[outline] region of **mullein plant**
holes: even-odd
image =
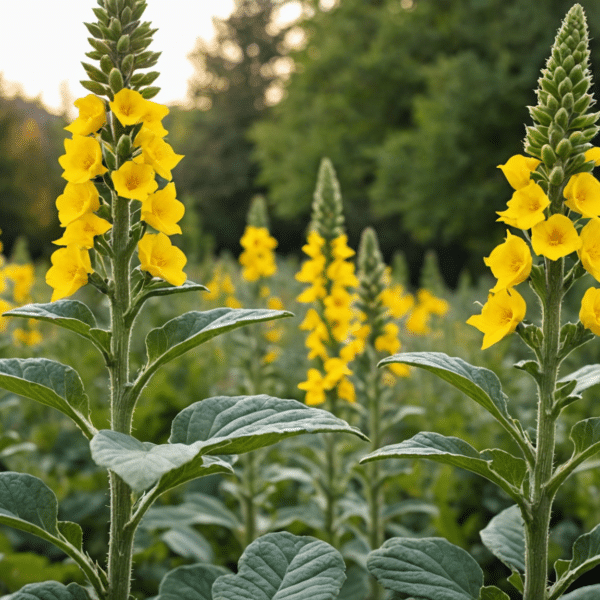
[[[298,281],[309,284],[297,298],[298,302],[311,305],[299,329],[309,332],[304,343],[309,350],[308,357],[315,364],[308,369],[307,380],[297,386],[305,392],[306,405],[322,405],[335,416],[345,409],[343,404],[353,404],[356,400],[355,388],[350,378],[352,372],[348,365],[364,347],[363,339],[352,334],[360,328],[352,305],[358,284],[354,264],[349,260],[355,253],[347,244],[340,187],[332,164],[328,159],[323,159],[320,166],[312,209],[312,218],[304,251],[309,257],[295,276]],[[328,542],[337,547],[343,534],[340,500],[348,486],[349,471],[340,469],[341,449],[338,436],[332,434],[323,435],[323,447],[319,447],[312,457],[311,471],[316,466],[315,484],[321,493],[318,500],[324,513],[323,534]]]
[[[582,391],[598,382],[600,365],[589,365],[559,377],[559,367],[568,354],[600,333],[600,290],[591,284],[582,296],[578,323],[562,323],[561,302],[576,281],[588,275],[599,282],[600,184],[592,174],[600,154],[590,143],[599,130],[596,124],[600,114],[591,112],[588,30],[582,6],[573,5],[559,30],[549,58],[539,80],[538,105],[529,109],[534,124],[527,129],[523,155],[512,156],[501,168],[514,192],[499,220],[514,230],[506,229],[506,239],[484,259],[497,281],[480,313],[467,321],[483,333],[483,349],[488,348],[515,331],[532,353],[532,358],[514,365],[535,379],[537,386],[537,420],[535,433],[511,414],[498,377],[490,371],[440,353],[406,353],[387,358],[381,364],[401,363],[423,368],[448,381],[490,412],[515,442],[510,452],[502,449],[477,450],[462,440],[425,431],[404,442],[381,448],[364,458],[365,463],[386,458],[424,458],[457,466],[482,475],[503,489],[515,504],[494,517],[480,535],[484,545],[513,571],[509,580],[523,595],[524,600],[593,600],[600,596],[600,585],[590,585],[565,594],[578,577],[600,563],[600,525],[576,539],[570,560],[555,561],[553,583],[549,583],[548,544],[553,501],[562,484],[600,450],[600,418],[592,417],[576,423],[571,430],[572,456],[561,464],[556,462],[556,433],[563,411],[580,398]],[[430,600],[443,597],[470,600],[508,600],[509,595],[492,585],[484,587],[483,573],[475,560],[466,552],[441,538],[409,539],[393,538],[369,555],[368,569],[387,588],[404,595]],[[527,303],[515,287],[528,281],[541,306],[541,325],[525,322]]]
[[[92,94],[75,101],[80,115],[67,129],[74,136],[65,141],[66,154],[59,158],[67,184],[57,203],[63,231],[46,278],[53,291],[50,304],[29,304],[4,314],[49,322],[86,338],[98,351],[108,370],[110,386],[105,395],[109,405],[110,429],[97,431],[92,406],[101,404],[104,397],[90,404],[80,377],[72,367],[44,358],[0,360],[0,386],[59,410],[73,421],[89,441],[93,461],[108,471],[110,490],[109,544],[106,565],[93,561],[85,551],[81,526],[70,521],[58,521],[57,497],[40,479],[18,472],[0,472],[0,522],[38,536],[58,547],[82,569],[88,584],[47,582],[26,585],[14,598],[130,600],[133,540],[140,521],[158,497],[168,490],[199,477],[215,473],[231,473],[235,456],[301,433],[331,431],[363,434],[325,411],[310,408],[299,402],[260,395],[210,398],[192,403],[174,419],[169,442],[157,445],[131,436],[134,408],[158,368],[213,337],[248,324],[289,316],[285,311],[222,308],[188,312],[146,333],[146,362],[134,372],[130,367],[130,343],[144,323],[139,314],[148,299],[204,290],[204,286],[188,281],[183,268],[187,259],[168,237],[178,233],[182,211],[170,173],[181,159],[167,143],[161,121],[169,109],[150,100],[159,90],[150,86],[159,74],[138,72],[155,65],[159,54],[147,50],[154,32],[149,23],[139,21],[146,7],[144,0],[99,0],[94,12],[98,20],[87,25],[93,50],[87,55],[100,66],[83,63],[90,80],[82,83]],[[244,551],[237,575],[223,575],[224,569],[204,565],[168,573],[160,593],[197,598],[236,599],[256,589],[265,589],[264,599],[301,581],[305,597],[334,598],[345,578],[343,561],[337,550],[314,538],[301,538],[284,532],[262,537]],[[86,304],[67,298],[89,282],[105,298],[111,310],[106,328]],[[256,583],[256,556],[272,568],[269,577]],[[286,575],[292,569],[293,581]]]

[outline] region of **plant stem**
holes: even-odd
[[[553,499],[553,495],[547,486],[552,476],[555,442],[556,417],[553,410],[554,396],[559,364],[558,356],[561,316],[561,304],[563,293],[563,258],[556,261],[546,260],[546,295],[543,301],[543,335],[541,372],[542,376],[539,387],[538,413],[535,463],[530,478],[530,514],[524,515],[526,546],[526,568],[523,600],[545,600],[547,596],[548,562],[548,535]]]
[[[131,329],[125,322],[125,314],[129,308],[130,296],[130,255],[127,251],[130,224],[129,201],[114,195],[113,200],[113,226],[112,231],[114,294],[111,299],[111,321],[112,329],[111,350],[113,361],[109,367],[111,387],[111,428],[115,431],[131,434],[132,408],[127,402],[127,390],[129,382],[129,352]],[[114,472],[109,472],[111,516],[108,563],[108,573],[109,585],[108,600],[128,600],[130,588],[133,538],[135,531],[125,526],[131,518],[132,504],[132,491]]]
[[[244,524],[244,546],[246,547],[256,539],[257,535],[256,518],[257,520],[257,507],[255,501],[256,492],[255,485],[255,452],[249,452],[240,457],[243,478],[242,485],[242,509]]]

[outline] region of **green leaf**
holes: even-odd
[[[369,570],[384,588],[423,600],[478,600],[480,589],[483,585],[483,573],[477,562],[464,550],[441,538],[393,538],[388,540],[378,549],[370,553],[367,564]]]
[[[30,398],[60,411],[74,421],[90,439],[95,431],[87,419],[89,415],[89,402],[78,373],[72,368],[57,362],[43,358],[30,358],[28,359],[0,359],[0,387],[22,396]]]
[[[567,572],[569,568],[570,562],[569,560],[558,559],[554,564],[554,571],[555,569],[557,579],[560,579],[563,575],[563,574]]]
[[[194,311],[186,313],[169,321],[164,325],[149,332],[146,339],[148,362],[164,364],[214,337],[221,334],[248,324],[276,319],[293,315],[289,312],[263,309],[243,309],[217,308],[206,312]]]
[[[194,291],[210,291],[204,285],[187,280],[180,286],[171,286],[165,283],[165,287],[161,286],[156,288],[152,287],[146,288],[144,295],[145,297],[160,296],[164,296]]]
[[[219,577],[215,582],[212,589],[212,600],[239,600],[243,598],[255,600],[277,600],[287,598],[297,600],[333,600],[337,597],[345,579],[345,566],[342,557],[338,551],[325,542],[307,536],[299,537],[286,532],[265,534],[247,547],[239,561],[238,574]]]
[[[364,440],[368,439],[362,432],[324,410],[309,407],[295,400],[277,398],[265,395],[228,397],[222,396],[209,398],[192,404],[177,415],[173,421],[169,442],[187,444],[198,442],[202,444],[203,454],[239,454],[273,444],[283,439],[306,433],[331,432],[352,433]]]
[[[600,594],[600,584],[594,584],[596,585],[586,586],[582,587],[562,596],[561,595],[561,600],[597,600]]]
[[[501,487],[512,497],[519,496],[518,491],[511,486],[516,484],[520,485],[526,470],[524,461],[500,450],[487,450],[480,453],[465,441],[455,437],[448,437],[432,432],[421,432],[408,440],[381,448],[361,459],[361,463],[388,458],[421,458],[452,465],[469,470],[489,479]]]
[[[211,589],[215,580],[219,577],[228,572],[225,568],[210,565],[200,564],[179,567],[167,573],[161,582],[159,588],[159,594],[155,600],[213,600]]]
[[[483,407],[502,423],[509,421],[510,417],[507,410],[507,397],[502,391],[500,381],[495,373],[487,369],[473,366],[459,358],[449,356],[443,353],[433,352],[413,352],[396,354],[380,361],[379,365],[394,363],[401,363],[422,368],[431,372],[448,382],[474,400]]]
[[[487,526],[480,532],[480,536],[485,546],[498,558],[511,569],[516,569],[521,572],[525,573],[525,537],[524,524],[519,507],[515,505],[504,510],[490,520]]]
[[[101,430],[92,440],[90,444],[93,461],[100,466],[108,468],[117,474],[136,492],[141,492],[159,482],[159,488],[164,491],[193,479],[215,473],[233,472],[232,466],[222,460],[213,458],[203,458],[200,444],[168,444],[158,445],[148,442],[141,442],[131,436],[110,430]]]
[[[570,403],[581,398],[581,393],[585,390],[600,383],[600,364],[587,365],[576,371],[558,380],[556,384],[564,386],[570,382],[574,382],[574,387],[566,397],[560,399],[561,406],[565,406]]]
[[[85,589],[77,584],[73,583],[66,586],[55,581],[46,581],[48,582],[30,584],[25,586],[20,590],[12,594],[2,597],[2,600],[90,600],[90,597]]]
[[[524,586],[522,578],[519,572],[514,569],[511,574],[506,580],[517,590],[522,593],[524,592]]]
[[[76,523],[67,521],[58,521],[58,528],[62,536],[72,545],[76,548],[81,551],[82,550],[83,534],[82,529],[80,525]]]
[[[567,590],[573,582],[586,572],[600,564],[600,525],[598,525],[588,533],[582,535],[574,542],[573,547],[572,560],[566,565],[559,566],[563,572],[559,579],[551,589],[550,598],[559,598],[559,594]]]
[[[346,572],[347,578],[342,587],[338,596],[338,600],[354,600],[367,598],[369,594],[369,577],[366,571],[356,565],[351,565]]]
[[[479,600],[510,600],[510,598],[505,592],[494,586],[486,586],[481,588],[480,592],[480,596]]]
[[[190,559],[196,562],[211,563],[214,559],[214,555],[210,543],[199,533],[195,530],[189,527],[178,527],[164,532],[160,537],[163,542],[169,547],[169,549],[179,556]]]
[[[106,343],[110,335],[108,331],[98,329],[95,317],[87,305],[77,300],[59,300],[54,302],[42,304],[30,304],[12,309],[4,314],[4,316],[20,317],[49,322],[74,332],[86,338]],[[103,347],[107,350],[108,346],[103,344]],[[100,330],[104,334],[97,334]]]

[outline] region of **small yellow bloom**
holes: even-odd
[[[169,183],[168,185],[152,194],[142,201],[141,214],[141,220],[147,223],[159,231],[167,235],[181,234],[182,230],[178,224],[185,212],[184,204],[176,199],[176,191],[174,183]]]
[[[408,365],[401,363],[391,363],[387,365],[394,375],[398,377],[406,377],[410,376],[410,368]]]
[[[498,221],[502,221],[511,226],[521,229],[529,229],[538,223],[544,220],[544,210],[550,203],[548,198],[540,186],[531,180],[529,184],[515,191],[512,197],[508,202],[508,210],[496,213],[500,215]]]
[[[90,180],[83,183],[67,183],[63,194],[58,197],[56,201],[56,206],[58,210],[58,215],[61,226],[65,227],[85,214],[93,212],[99,209],[100,205],[99,198],[99,194],[95,185]]]
[[[355,338],[344,345],[340,350],[340,358],[347,363],[353,361],[357,355],[364,351],[365,343],[363,339]]]
[[[572,176],[569,181],[564,190],[564,195],[566,199],[565,205],[572,210],[579,213],[588,218],[594,218],[600,216],[600,182],[594,176],[589,173],[579,173]]]
[[[33,264],[26,264],[16,265],[7,265],[3,273],[5,277],[13,282],[13,297],[15,301],[20,304],[25,302],[29,297],[32,288],[35,281],[35,270]]]
[[[511,186],[516,190],[518,190],[529,185],[531,172],[535,170],[540,163],[540,161],[534,158],[527,157],[520,155],[514,155],[503,165],[497,165],[502,171]]]
[[[585,152],[585,158],[586,162],[588,161],[592,161],[592,159],[595,163],[595,167],[600,165],[600,148],[596,147],[594,147]]]
[[[343,259],[335,258],[328,267],[326,273],[327,277],[331,280],[334,285],[348,287],[358,287],[359,283],[357,278],[354,273],[354,264],[350,263]]]
[[[72,139],[64,139],[64,145],[66,154],[59,157],[59,162],[64,171],[62,177],[72,183],[84,183],[97,176],[106,173],[108,169],[102,165],[102,154],[101,147],[98,141],[93,138],[78,135],[74,135]]]
[[[531,241],[534,252],[539,255],[544,256],[554,261],[571,253],[581,248],[582,242],[578,235],[573,223],[568,217],[558,214],[554,214],[546,220],[534,226],[532,230]]]
[[[311,259],[304,262],[301,267],[300,271],[295,276],[295,280],[306,283],[314,283],[315,278],[319,277],[322,275],[325,268],[326,260],[324,255],[318,255]]]
[[[247,281],[256,281],[261,278],[265,277],[269,277],[275,273],[277,269],[275,258],[274,249],[278,244],[276,240],[269,234],[267,227],[255,227],[249,224],[245,229],[244,233],[240,241],[241,245],[244,249],[239,258],[239,262],[243,266],[242,273],[242,277]]]
[[[581,231],[580,234],[582,245],[578,252],[579,257],[583,266],[596,280],[600,281],[600,220],[595,219],[591,219]]]
[[[123,126],[133,125],[142,121],[144,116],[148,110],[147,102],[140,93],[134,90],[124,88],[115,94],[113,101],[109,103],[112,112]]]
[[[324,363],[325,376],[323,380],[323,387],[327,390],[331,389],[337,385],[345,375],[351,375],[352,372],[344,361],[340,357],[328,358]]]
[[[386,288],[380,293],[379,297],[382,302],[388,309],[389,313],[392,318],[400,318],[407,314],[413,306],[415,301],[413,296],[410,294],[405,294],[403,286],[399,284],[397,284],[390,287]]]
[[[285,330],[281,327],[276,327],[272,326],[265,331],[264,334],[265,339],[269,342],[275,344],[281,341]]]
[[[96,132],[106,123],[106,115],[104,102],[96,96],[90,94],[77,100],[73,103],[79,110],[79,116],[68,126],[63,128],[73,134],[85,136]]]
[[[325,280],[324,277],[318,276],[314,280],[312,285],[304,290],[296,299],[299,303],[311,303],[326,296]],[[296,273],[296,278],[298,275]]]
[[[142,116],[142,118],[144,125],[142,130],[146,130],[151,132],[155,135],[162,137],[166,136],[168,132],[162,125],[161,120],[169,114],[169,110],[168,107],[152,101],[146,100],[145,105],[145,111]]]
[[[356,400],[355,388],[353,384],[347,377],[343,377],[340,381],[337,386],[337,396],[341,399],[343,399],[353,404]]]
[[[347,235],[343,234],[332,240],[331,245],[332,257],[337,260],[344,260],[351,257],[355,254],[354,250],[348,247],[347,242]]]
[[[270,364],[274,362],[278,357],[280,353],[279,352],[278,350],[272,350],[268,352],[262,357],[262,360],[263,364]]]
[[[580,320],[584,326],[595,334],[600,336],[600,289],[594,288],[589,288],[584,294],[579,315]]]
[[[234,309],[238,308],[242,308],[242,304],[241,303],[238,299],[233,296],[227,296],[225,300],[225,306]]]
[[[267,304],[267,308],[273,310],[284,310],[284,305],[282,301],[279,297],[272,297],[268,299]]]
[[[486,349],[514,331],[519,323],[523,320],[526,310],[526,303],[520,294],[513,289],[509,290],[504,289],[499,292],[490,296],[483,307],[480,315],[473,315],[467,320],[467,324],[474,326],[484,334],[482,349]]]
[[[303,252],[312,258],[316,258],[322,256],[322,249],[326,241],[315,231],[313,230],[309,232],[307,238],[307,242],[302,248]]]
[[[495,293],[505,288],[510,288],[524,281],[529,276],[532,266],[532,258],[528,247],[525,241],[507,231],[507,236],[506,241],[495,248],[491,253],[489,257],[484,257],[484,262],[491,270],[494,276],[498,279],[497,283],[491,291]]]
[[[0,298],[0,315],[1,315],[14,307],[6,300]],[[0,333],[6,330],[10,322],[10,318],[6,317],[0,316]]]
[[[103,219],[92,213],[86,213],[80,218],[74,221],[67,226],[62,237],[52,243],[63,246],[70,246],[72,245],[88,249],[92,248],[94,244],[94,237],[105,233],[112,228],[111,223]]]
[[[52,266],[48,271],[46,275],[46,283],[54,289],[51,299],[52,302],[69,296],[76,292],[79,288],[87,284],[88,280],[88,274],[93,272],[88,251],[74,246],[68,246],[65,248],[61,248],[55,251],[51,257]]]
[[[391,354],[395,354],[400,349],[401,345],[399,338],[398,340],[399,328],[395,323],[385,323],[384,329],[384,333],[376,338],[374,344],[377,351],[383,352],[387,351]]]
[[[43,338],[39,331],[35,329],[27,330],[16,328],[13,333],[13,339],[17,342],[31,347],[41,343]]]
[[[116,171],[111,174],[114,185],[118,195],[124,198],[144,201],[148,196],[157,190],[158,185],[154,178],[154,170],[151,166],[144,164],[137,164],[132,161],[127,161]]]
[[[168,181],[172,180],[171,170],[179,163],[183,156],[175,153],[170,145],[158,136],[154,136],[142,145],[142,154],[144,163],[152,166],[159,175]]]
[[[305,401],[307,405],[316,405],[324,403],[326,398],[325,395],[325,389],[323,385],[324,380],[322,375],[316,368],[310,368],[307,374],[308,380],[299,384],[298,383],[298,388],[306,391]]]
[[[183,252],[177,247],[172,245],[170,239],[163,233],[156,234],[145,234],[138,243],[138,252],[142,270],[147,272],[154,276],[165,280],[175,286],[180,286],[186,281],[187,277],[183,270],[187,260]]]

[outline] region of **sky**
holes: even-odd
[[[83,55],[91,49],[87,40],[90,35],[83,23],[97,21],[92,9],[97,6],[96,0],[0,0],[3,15],[0,19],[0,71],[3,83],[9,93],[13,91],[11,84],[19,84],[24,95],[29,98],[40,96],[44,104],[54,112],[60,111],[62,104],[60,88],[66,82],[73,100],[89,93],[79,84],[79,80],[87,78],[80,61],[96,64]],[[212,17],[227,17],[233,9],[234,0],[147,0],[148,6],[142,18],[159,28],[149,49],[163,52],[154,69],[162,73],[155,83],[162,90],[153,100],[162,104],[185,103],[187,83],[195,71],[186,56],[194,49],[196,38],[212,39],[214,33]]]

